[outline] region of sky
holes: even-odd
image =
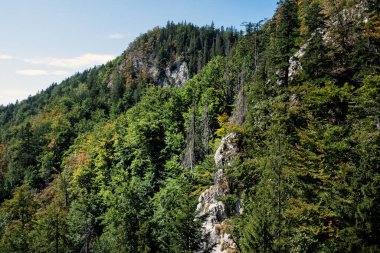
[[[105,63],[121,54],[136,37],[156,26],[165,26],[168,21],[180,22],[187,21],[199,26],[214,23],[216,27],[228,27],[233,26],[238,29],[242,29],[241,22],[256,22],[265,18],[271,18],[276,8],[276,0],[32,0],[0,0],[0,106],[22,100],[46,88],[54,82],[58,83],[71,75],[91,67]]]

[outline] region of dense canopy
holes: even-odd
[[[212,184],[217,167],[214,163],[214,154],[224,136],[235,132],[239,149],[227,166],[223,166],[228,192],[218,199],[224,203],[228,217],[223,224],[236,245],[235,252],[380,252],[380,5],[378,0],[281,0],[272,19],[254,23],[246,22],[244,33],[231,28],[199,27],[187,23],[175,24],[171,22],[138,37],[122,55],[107,64],[77,74],[19,103],[0,107],[0,252],[207,252],[202,246],[206,238],[201,228],[203,219],[197,213],[198,196]]]

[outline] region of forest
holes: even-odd
[[[380,0],[280,0],[272,18],[255,23],[244,22],[244,31],[210,25],[199,27],[190,23],[168,23],[139,36],[120,56],[104,65],[95,67],[74,75],[22,101],[0,107],[0,253],[21,252],[221,252],[229,253],[246,252],[380,252]]]

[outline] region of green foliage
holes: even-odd
[[[234,44],[239,37],[239,33],[234,28],[220,29],[216,29],[212,26],[198,27],[190,23],[182,23],[177,25],[172,22],[168,22],[165,28],[156,27],[147,33],[142,35],[133,42],[127,51],[127,55],[131,52],[135,57],[136,55],[146,60],[154,52],[155,56],[152,62],[155,66],[161,70],[161,77],[164,73],[164,68],[167,67],[171,68],[175,66],[175,62],[181,59],[188,63],[189,70],[191,75],[198,73],[207,63],[211,59],[216,56],[228,56]]]
[[[33,217],[32,224],[32,230],[30,231],[31,245],[31,251],[40,252],[61,252],[66,249],[69,243],[69,232],[67,222],[67,208],[64,189],[64,183],[61,177],[60,179],[55,179],[37,198],[46,204],[37,210]]]
[[[197,202],[197,196],[192,193],[192,186],[189,180],[189,175],[184,174],[174,179],[170,179],[166,182],[166,186],[153,198],[154,213],[153,220],[156,226],[155,235],[158,241],[160,252],[192,252],[198,249],[201,237],[200,232],[200,224],[201,220],[196,218],[194,210],[195,210]]]
[[[197,197],[211,184],[216,167],[212,154],[219,144],[220,138],[231,132],[238,133],[238,152],[229,166],[223,167],[230,192],[217,200],[226,203],[227,213],[233,217],[224,223],[241,252],[378,252],[380,237],[380,178],[379,174],[380,154],[380,82],[378,60],[378,8],[375,1],[366,1],[367,7],[360,11],[355,1],[286,0],[280,2],[274,18],[266,22],[246,23],[246,36],[232,28],[198,27],[191,24],[168,24],[140,36],[123,55],[105,65],[75,75],[22,102],[0,107],[0,252],[196,252],[202,243],[201,227],[202,219],[196,215]],[[166,69],[173,69],[186,61],[192,78],[180,87],[162,86]],[[295,75],[289,76],[290,58],[301,66]],[[300,49],[304,52],[296,59],[293,55]],[[243,213],[238,212],[236,205],[242,203]],[[158,71],[156,77],[150,68]]]
[[[274,78],[278,78],[282,85],[287,87],[289,83],[289,63],[290,57],[294,54],[294,50],[296,46],[296,42],[299,35],[299,22],[297,14],[298,8],[297,1],[293,0],[287,0],[283,1],[280,1],[278,9],[277,14],[275,18],[276,25],[272,28],[274,34],[273,39],[271,44],[269,48],[273,63],[272,62],[274,68],[275,74]]]
[[[30,186],[24,185],[15,189],[12,199],[3,202],[0,211],[0,216],[2,221],[0,246],[0,252],[26,252],[30,250],[30,244],[31,238],[29,233],[31,229],[31,223],[32,217],[35,212],[38,204],[34,201],[32,192]]]

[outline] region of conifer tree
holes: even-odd
[[[293,0],[285,0],[279,2],[277,22],[275,30],[275,38],[273,47],[275,48],[275,52],[273,52],[275,67],[279,70],[277,75],[282,84],[286,87],[289,85],[289,60],[292,55],[293,50],[296,46],[296,39],[299,34],[299,23],[297,13],[298,9],[297,5],[297,1]]]

